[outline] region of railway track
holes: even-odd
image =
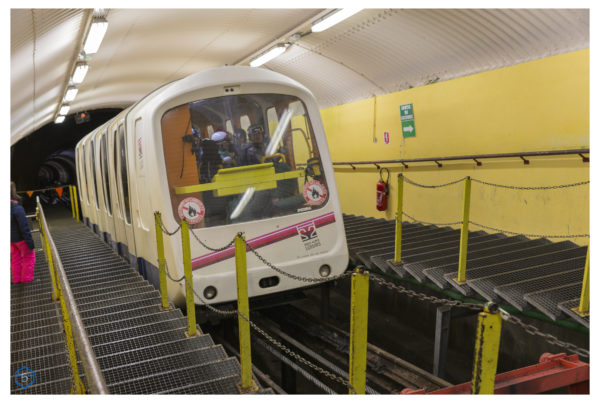
[[[311,315],[291,305],[285,305],[277,308],[252,312],[252,321],[292,351],[319,367],[344,379],[348,379],[348,358],[349,334],[344,330]],[[446,381],[374,345],[369,343],[367,354],[367,394],[398,394],[405,388],[420,389],[431,391],[452,385]],[[324,393],[347,393],[347,389],[343,385],[292,359],[259,336],[253,334],[253,356],[259,352],[271,354],[277,359],[283,361],[286,366],[313,384]],[[274,380],[284,376],[279,373],[273,373],[268,376]],[[236,343],[230,343],[227,347],[233,350]],[[235,350],[231,354],[238,354]]]

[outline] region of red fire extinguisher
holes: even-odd
[[[376,188],[376,206],[377,210],[381,211],[385,211],[387,208],[387,199],[389,191],[388,183],[390,174],[388,168],[381,168],[379,172],[380,174],[380,179],[377,183]],[[387,170],[387,178],[385,181],[383,178],[383,170]]]

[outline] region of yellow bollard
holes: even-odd
[[[79,209],[78,196],[77,187],[75,186],[73,186],[73,190],[75,207],[75,217],[77,222],[81,221],[80,220],[79,215]]]
[[[247,274],[246,245],[243,235],[238,234],[235,239],[235,251],[237,290],[238,302],[238,322],[240,349],[241,381],[238,386],[241,393],[251,393],[259,390],[252,377],[251,349],[249,315],[249,304]]]
[[[583,317],[589,316],[589,270],[590,264],[589,259],[590,249],[590,245],[588,245],[584,274],[580,299],[579,307],[571,309],[579,315]]]
[[[501,316],[494,304],[488,304],[484,307],[484,311],[480,313],[478,317],[476,341],[475,348],[471,394],[494,394],[494,388],[499,350],[501,330]]]
[[[158,264],[159,279],[161,298],[162,305],[161,306],[162,310],[169,310],[170,306],[168,300],[168,294],[166,276],[166,266],[165,261],[164,248],[163,233],[161,227],[161,223],[162,221],[160,212],[155,212],[155,227],[157,248]]]
[[[468,234],[470,210],[471,186],[471,179],[468,175],[465,180],[463,199],[463,218],[461,230],[459,256],[458,273],[458,277],[453,280],[458,284],[466,284],[466,266],[467,256]]]
[[[395,263],[401,263],[402,259],[401,258],[402,229],[402,222],[403,200],[403,174],[399,173],[397,179],[397,211],[395,233],[395,248],[394,259]]]
[[[194,337],[197,333],[196,326],[195,307],[193,291],[193,282],[191,262],[191,254],[189,232],[189,226],[186,220],[184,218],[181,222],[181,229],[182,245],[183,261],[184,265],[186,305],[188,322],[188,330],[185,335],[188,337]]]
[[[365,394],[366,380],[367,344],[368,314],[369,280],[368,273],[358,269],[353,273],[351,283],[350,331],[349,372],[349,381],[357,394]]]
[[[71,204],[72,213],[72,217],[75,218],[75,211],[74,206],[75,208],[74,201],[73,192],[73,188],[70,184],[69,187],[69,192]]]

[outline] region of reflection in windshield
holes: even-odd
[[[171,109],[164,114],[161,122],[165,160],[174,215],[180,219],[185,218],[198,227],[216,226],[293,214],[319,208],[326,204],[328,192],[312,127],[303,103],[296,97],[278,94],[249,94],[227,96],[196,101]],[[187,217],[190,206],[204,207],[202,216]],[[320,189],[323,197],[314,196],[315,189]]]

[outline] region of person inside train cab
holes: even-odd
[[[235,166],[237,157],[234,152],[232,142],[232,138],[230,134],[224,131],[217,131],[211,136],[211,140],[215,141],[218,145],[218,150],[219,154],[222,159],[224,168],[230,168]]]
[[[218,143],[212,140],[202,140],[202,155],[198,168],[200,184],[212,182],[214,176],[223,166],[223,161],[219,153]],[[208,226],[224,224],[226,220],[227,212],[227,206],[228,200],[224,197],[217,197],[212,190],[202,192],[203,203],[205,207],[205,219]]]
[[[239,128],[235,128],[233,134],[233,150],[236,156],[236,160],[240,165],[242,162],[242,154],[244,145],[247,143],[247,139],[246,130]]]
[[[262,124],[253,124],[248,127],[248,134],[249,142],[243,148],[243,160],[242,165],[251,165],[258,164],[262,163],[262,159],[265,155],[264,134],[264,129]]]
[[[24,209],[20,204],[20,198],[16,192],[16,186],[14,182],[11,182],[11,270],[13,283],[27,283],[33,281],[34,277],[35,256],[33,239],[29,227]]]

